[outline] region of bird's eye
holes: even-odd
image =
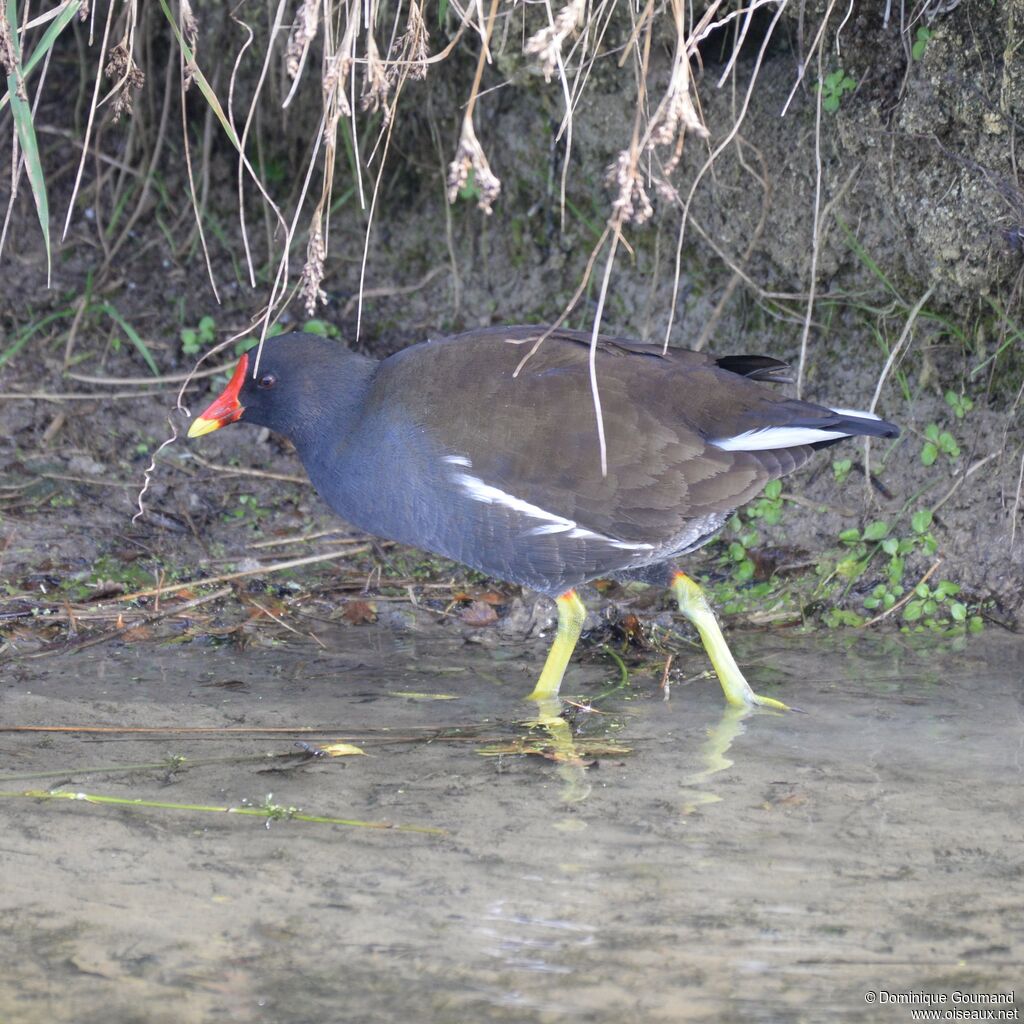
[[[269,373],[260,377],[256,385],[261,389],[269,389],[276,385],[277,379],[275,375]]]

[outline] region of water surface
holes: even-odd
[[[1,790],[50,789],[211,806],[274,803],[321,815],[435,827],[441,836],[191,811],[4,798],[0,844],[0,1020],[15,1022],[399,1021],[910,1021],[909,1007],[866,1003],[867,991],[1000,992],[1024,988],[1024,853],[1021,824],[1023,643],[997,633],[972,640],[965,650],[917,648],[894,638],[739,636],[735,647],[757,688],[805,709],[807,714],[729,714],[711,680],[674,688],[668,704],[647,676],[576,717],[577,735],[528,726],[537,709],[522,701],[543,656],[536,646],[489,647],[363,625],[267,647],[134,644],[8,664],[0,688],[4,725],[208,728],[208,733],[0,733]],[[617,675],[612,664],[590,659],[571,666],[566,692],[599,695]],[[361,745],[367,756],[305,759],[295,743],[341,739]],[[256,727],[312,728],[314,732],[252,733]],[[498,752],[534,748],[549,755]]]

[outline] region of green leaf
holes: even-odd
[[[25,80],[38,63],[44,58],[51,48],[57,37],[80,8],[81,0],[70,0],[68,6],[64,8],[54,17],[41,37],[31,56],[23,64],[21,70],[22,75]],[[9,92],[0,99],[0,111],[9,102],[11,93]]]
[[[967,628],[969,632],[974,633],[982,631],[984,627],[984,622],[981,616],[975,615],[970,618]]]
[[[764,496],[772,500],[778,499],[781,494],[782,488],[781,480],[776,479],[769,482],[764,489]]]
[[[903,620],[910,622],[919,620],[922,617],[924,601],[916,600],[908,603],[903,610]]]
[[[927,583],[920,583],[915,586],[914,592],[921,598],[927,598],[930,592]]]
[[[839,109],[840,103],[839,97],[835,94],[828,94],[823,100],[822,106],[827,112],[834,113]]]
[[[209,343],[213,341],[215,337],[215,322],[212,316],[207,315],[202,317],[199,323],[198,328],[199,335],[205,343]]]
[[[839,562],[836,567],[836,573],[848,579],[854,579],[860,576],[866,568],[867,563],[861,559],[854,557],[850,557]]]
[[[159,376],[159,370],[147,345],[135,330],[113,306],[108,303],[104,302],[98,304],[95,308],[104,313],[115,321],[135,347],[155,376]]]
[[[922,464],[927,467],[934,464],[938,455],[938,448],[933,442],[929,441],[923,445],[920,456]]]
[[[230,123],[216,95],[205,76],[195,62],[194,54],[183,37],[176,20],[167,4],[167,0],[159,0],[160,5],[180,46],[195,82],[223,129],[228,138],[237,150],[241,153],[241,143]],[[16,0],[8,0],[9,5]]]
[[[930,509],[921,509],[913,514],[911,518],[911,525],[916,534],[923,534],[931,525],[933,517],[932,513]]]
[[[7,76],[8,91],[16,133],[23,153],[26,172],[35,203],[44,243],[47,263],[47,281],[49,285],[52,261],[49,227],[49,213],[45,177],[43,173],[31,110],[27,101],[18,95],[19,78],[23,83],[24,75],[20,59],[21,54],[17,20],[18,8],[16,0],[7,0],[7,19],[10,26],[13,53],[16,64],[15,72]]]
[[[314,334],[322,337],[326,337],[330,336],[330,330],[331,326],[326,321],[319,319],[310,319],[305,322],[302,329],[306,333]]]
[[[891,559],[887,569],[887,574],[891,582],[895,584],[900,582],[903,576],[905,563],[902,557],[895,557]]]
[[[833,471],[836,482],[841,484],[849,474],[852,468],[852,461],[848,459],[833,461]]]
[[[839,532],[838,539],[842,542],[848,544],[855,543],[860,540],[860,532],[856,529],[849,529]]]
[[[967,612],[966,606],[960,602],[952,602],[950,606],[950,614],[953,620],[957,622],[963,622],[966,620]]]
[[[934,593],[940,597],[953,596],[960,592],[960,585],[948,580],[941,580],[935,588]]]
[[[894,537],[889,537],[882,541],[882,551],[889,555],[894,555],[898,552],[899,543],[898,539]]]
[[[940,434],[938,424],[932,423],[926,426],[924,433],[929,440],[937,442]]]
[[[885,537],[889,531],[889,525],[884,521],[874,521],[865,528],[862,535],[864,540],[869,541],[878,541]]]

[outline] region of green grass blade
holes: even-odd
[[[42,36],[32,54],[22,66],[22,75],[25,80],[35,67],[48,53],[56,39],[80,8],[81,0],[71,0],[52,21]],[[10,91],[0,99],[0,112],[9,101],[13,92]]]
[[[903,302],[902,298],[890,280],[867,252],[841,217],[836,216],[836,222],[844,235],[850,248],[866,267],[885,287],[898,301]]]
[[[181,33],[178,24],[168,6],[166,0],[159,0],[162,9],[180,45],[185,57],[186,63],[190,65],[194,80],[212,110],[219,121],[227,136],[237,150],[241,151],[241,143],[225,114],[215,93],[205,76],[195,63],[194,55]]]
[[[23,153],[27,175],[35,202],[42,232],[47,260],[47,281],[48,287],[51,273],[51,248],[49,232],[49,215],[46,185],[29,104],[18,95],[18,85],[24,78],[21,66],[17,16],[17,0],[7,0],[7,13],[16,65],[15,72],[7,77],[11,106],[17,134]]]
[[[155,376],[159,376],[160,372],[147,345],[141,337],[135,330],[124,318],[117,309],[108,303],[99,303],[95,308],[103,312],[115,321],[138,351]]]
[[[68,318],[73,316],[73,310],[68,307],[45,316],[39,320],[24,327],[17,333],[14,342],[4,351],[0,355],[0,368],[16,355],[39,330],[56,320]]]

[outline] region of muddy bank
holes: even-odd
[[[732,79],[715,84],[730,50],[721,34],[704,42],[696,85],[710,139],[689,139],[674,181],[682,198],[746,109],[742,125],[694,191],[673,312],[678,210],[649,186],[656,213],[647,224],[626,231],[632,251],[620,250],[604,315],[607,329],[659,340],[674,315],[670,341],[724,352],[759,351],[798,362],[814,250],[816,298],[805,353],[803,394],[850,408],[870,405],[889,353],[901,346],[879,394],[878,411],[905,429],[897,445],[872,450],[868,488],[862,450],[837,447],[787,486],[781,514],[741,524],[692,566],[743,588],[728,560],[729,545],[745,541],[759,583],[799,567],[818,576],[801,589],[796,616],[816,622],[830,608],[867,621],[877,610],[864,604],[893,574],[887,554],[851,580],[834,575],[862,551],[843,536],[883,520],[892,538],[911,545],[892,591],[913,587],[940,558],[939,576],[960,587],[972,614],[1015,625],[1022,614],[1021,386],[1024,379],[1016,309],[1020,254],[1014,251],[1014,141],[1020,101],[1011,66],[1021,20],[1016,2],[982,9],[960,4],[912,27],[867,8],[829,21],[821,71],[843,70],[852,84],[829,86],[838,104],[818,114],[816,89],[796,81],[817,6],[785,11],[757,64],[770,19],[755,18]],[[52,291],[45,291],[34,209],[24,189],[12,212],[18,242],[5,277],[4,330],[23,345],[0,367],[0,480],[8,598],[39,597],[49,581],[113,582],[125,592],[249,563],[252,542],[334,526],[316,497],[293,481],[237,475],[245,467],[301,478],[297,461],[272,438],[242,431],[206,441],[200,452],[179,442],[163,453],[149,496],[149,517],[129,527],[143,468],[168,431],[173,385],[146,396],[147,364],[102,303],[135,326],[161,374],[185,373],[193,363],[180,333],[212,317],[212,338],[226,338],[266,298],[271,250],[256,252],[260,281],[252,288],[241,263],[233,150],[215,134],[203,157],[206,205],[218,228],[207,239],[221,304],[213,299],[190,221],[157,190],[90,294],[97,210],[87,203],[108,187],[89,170],[67,242],[57,246]],[[504,190],[493,215],[485,218],[468,199],[446,206],[442,187],[448,138],[475,65],[469,54],[409,85],[396,119],[393,173],[384,176],[368,253],[361,335],[354,332],[365,216],[352,194],[335,209],[320,315],[349,343],[382,354],[428,335],[484,323],[552,319],[576,290],[609,208],[605,170],[628,136],[636,100],[636,81],[612,54],[631,32],[614,20],[607,39],[610,55],[597,63],[575,109],[572,150],[556,139],[561,115],[558,81],[545,85],[506,34],[483,83],[480,134]],[[283,202],[297,187],[299,141],[315,129],[315,107],[298,105],[285,117],[277,105],[264,161],[275,196]],[[53,209],[69,200],[75,149],[47,133]],[[656,98],[668,80],[672,40],[659,29],[651,50],[649,94]],[[68,125],[68,106],[44,89],[39,121]],[[135,108],[140,138],[161,112],[150,92]],[[229,44],[239,27],[210,16],[207,43]],[[595,309],[595,283],[569,321],[586,327]],[[128,145],[124,127],[103,122],[101,145]],[[212,382],[189,392],[188,404],[199,405]],[[562,221],[559,190],[566,161],[566,214]],[[930,539],[911,525],[931,513]],[[301,311],[292,306],[281,323],[302,324]],[[18,401],[12,392],[55,396]],[[70,57],[53,74],[73,75]],[[180,166],[164,173],[183,186]]]

